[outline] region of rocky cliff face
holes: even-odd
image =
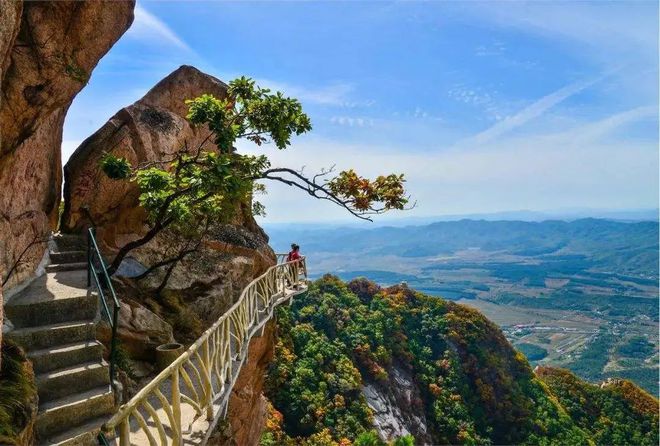
[[[61,143],[64,118],[73,99],[87,82],[94,67],[132,23],[134,1],[116,2],[69,1],[53,2],[26,2],[14,0],[1,2],[0,15],[0,192],[0,273],[0,326],[2,326],[2,288],[8,289],[30,276],[42,258],[45,250],[44,238],[56,225],[61,185]],[[13,273],[9,276],[10,270],[15,266]]]
[[[432,440],[428,432],[428,423],[425,414],[419,389],[410,372],[400,365],[396,364],[389,368],[390,383],[383,385],[373,380],[368,380],[361,390],[373,414],[373,424],[380,438],[390,441],[406,435],[412,434],[419,444],[431,444]]]
[[[43,255],[45,245],[39,242],[56,225],[61,184],[61,145],[63,121],[73,99],[87,82],[94,67],[132,23],[134,2],[17,2],[4,2],[0,19],[3,25],[0,46],[2,73],[2,101],[0,105],[0,190],[12,192],[0,194],[0,272],[3,279],[26,247],[20,267],[5,286],[9,287],[30,275]]]

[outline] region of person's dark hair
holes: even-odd
[[[300,246],[297,244],[293,243],[291,246],[293,251],[294,250],[295,251],[300,249]]]

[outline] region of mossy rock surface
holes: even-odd
[[[2,358],[0,374],[0,444],[22,445],[32,444],[33,426],[36,419],[38,399],[32,366],[21,349],[15,344],[5,338],[1,350]]]

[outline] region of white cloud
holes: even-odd
[[[561,45],[567,56],[574,57],[603,71],[618,67],[625,67],[613,73],[609,83],[617,82],[617,91],[624,91],[628,98],[636,97],[643,101],[650,97],[657,97],[658,55],[658,3],[646,1],[628,2],[611,2],[599,1],[591,2],[551,1],[475,2],[448,3],[452,11],[471,24],[488,28],[513,29],[535,38],[542,38],[556,46]],[[534,68],[534,61],[521,61],[521,69]],[[556,61],[558,68],[562,68],[569,59]],[[500,61],[513,62],[505,55],[501,55]],[[524,35],[520,40],[527,40]]]
[[[374,120],[370,118],[359,117],[341,116],[334,116],[330,118],[330,122],[337,125],[353,127],[372,127],[374,124]]]
[[[573,134],[576,144],[594,141],[613,132],[615,130],[628,124],[649,119],[654,119],[657,124],[658,120],[658,110],[657,106],[642,106],[612,115],[606,118],[583,126],[579,134]]]
[[[491,43],[486,45],[479,45],[475,50],[475,56],[479,57],[500,56],[504,54],[507,49],[504,43],[498,40],[496,40]]]
[[[352,83],[341,81],[331,82],[324,85],[303,85],[300,83],[295,84],[288,82],[262,77],[255,73],[241,73],[228,71],[220,69],[212,64],[204,62],[200,68],[214,75],[220,79],[227,81],[244,75],[253,79],[258,86],[269,89],[272,91],[279,91],[287,96],[296,98],[304,104],[309,104],[342,108],[367,108],[374,105],[376,101],[370,100],[359,100],[354,98],[355,87]]]
[[[481,144],[493,140],[510,131],[525,124],[529,121],[542,115],[551,108],[570,97],[584,90],[603,78],[603,75],[596,78],[577,82],[561,88],[539,99],[530,105],[513,115],[501,120],[486,130],[479,133],[458,144],[460,145]]]
[[[360,103],[350,99],[350,95],[354,90],[353,84],[339,82],[317,87],[304,87],[262,78],[254,80],[260,86],[269,88],[274,91],[280,91],[289,96],[294,97],[305,103],[309,103],[321,105],[352,108],[357,107]],[[365,106],[367,106],[372,103],[364,102]]]
[[[498,121],[502,119],[504,114],[503,106],[496,101],[498,94],[496,90],[488,92],[483,87],[470,87],[460,82],[448,90],[447,94],[451,99],[475,108],[486,113],[487,117],[492,120]]]
[[[618,58],[612,56],[613,52],[623,54],[627,58],[632,56],[653,57],[657,58],[658,12],[656,2],[479,2],[465,2],[458,7],[472,17],[505,28],[515,28],[522,31],[552,38],[559,38],[571,43],[576,43],[589,46],[588,57],[595,57],[610,61]]]
[[[168,25],[139,5],[136,5],[134,12],[135,16],[134,22],[126,35],[141,40],[158,44],[167,43],[180,49],[191,52],[192,50]]]

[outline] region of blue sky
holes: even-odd
[[[138,2],[134,25],[99,63],[88,85],[73,102],[64,127],[63,158],[121,108],[137,100],[157,82],[181,64],[189,64],[225,80],[244,74],[301,100],[315,127],[311,133],[296,139],[285,153],[266,148],[274,163],[313,170],[335,164],[340,168],[354,167],[369,176],[399,170],[407,175],[409,188],[419,205],[406,216],[496,212],[510,210],[551,210],[575,208],[618,209],[652,208],[658,206],[658,2],[321,2]],[[345,213],[329,204],[315,201],[277,184],[261,199],[267,206],[269,222],[349,219]],[[245,151],[255,150],[247,144],[239,146]]]

